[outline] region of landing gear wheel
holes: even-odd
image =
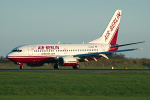
[[[23,66],[20,66],[20,69],[23,69]]]
[[[79,63],[78,65],[77,63],[74,67],[73,65],[73,69],[79,69],[80,67]]]
[[[57,64],[55,64],[54,67],[54,69],[60,69],[60,66]]]

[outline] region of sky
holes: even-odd
[[[138,50],[130,52],[124,52],[125,56],[129,58],[150,58],[149,50],[150,48],[150,30],[149,32],[150,26],[150,0],[0,0],[0,56],[5,56],[14,48],[21,45],[36,44],[57,44],[60,40],[60,43],[71,43],[75,44],[82,43],[88,43],[88,42],[98,38],[101,36],[112,17],[116,10],[122,10],[122,14],[117,43],[119,44],[123,44],[142,41],[146,41],[145,43],[128,46],[119,48],[119,49],[144,48],[143,50]]]

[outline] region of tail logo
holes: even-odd
[[[109,37],[110,33],[110,32],[108,30],[105,36],[105,40],[106,42]]]
[[[114,28],[115,27],[117,22],[119,21],[121,15],[119,10],[118,13],[117,13],[115,18],[112,22],[110,26],[110,30],[107,31],[106,35],[105,36],[105,42],[106,42],[110,35],[110,31],[111,31],[112,32]]]
[[[116,24],[120,18],[120,15],[121,17],[119,10],[118,12],[115,19],[114,19],[112,23],[111,22],[110,30],[113,31],[113,30],[116,25]]]
[[[119,19],[121,15],[119,11],[118,10],[117,17]]]

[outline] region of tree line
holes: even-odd
[[[150,59],[146,58],[140,58],[142,59],[136,58],[137,59],[133,58],[129,58],[125,57],[125,55],[121,53],[110,53],[112,54],[107,54],[107,55],[109,58],[109,60],[105,59],[106,58],[101,58],[96,61],[92,60],[94,61],[85,62],[81,62],[80,64],[81,66],[86,68],[87,67],[91,67],[91,68],[95,67],[106,68],[114,67],[119,68],[146,68],[150,69]],[[5,66],[5,67],[10,66],[17,66],[12,63],[15,63],[2,56],[0,58],[0,67]],[[52,67],[53,67],[53,64],[46,64],[43,66]]]

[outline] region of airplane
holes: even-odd
[[[29,66],[33,67],[34,66],[41,66],[45,64],[43,63],[55,63],[54,65],[54,69],[59,69],[61,65],[62,66],[73,66],[73,69],[79,69],[80,67],[79,62],[87,62],[91,60],[93,60],[97,61],[97,59],[102,57],[108,59],[109,59],[107,55],[107,54],[119,52],[132,51],[140,49],[139,48],[120,50],[117,49],[120,47],[135,44],[142,43],[146,41],[140,42],[132,43],[120,45],[115,43],[117,42],[117,39],[118,33],[122,10],[116,10],[116,11],[113,16],[109,23],[104,32],[99,38],[89,42],[85,44],[43,44],[29,45],[19,46],[15,48],[9,53],[6,56],[6,58],[14,62],[18,65],[20,65],[20,69],[23,69],[24,62],[25,63]]]

